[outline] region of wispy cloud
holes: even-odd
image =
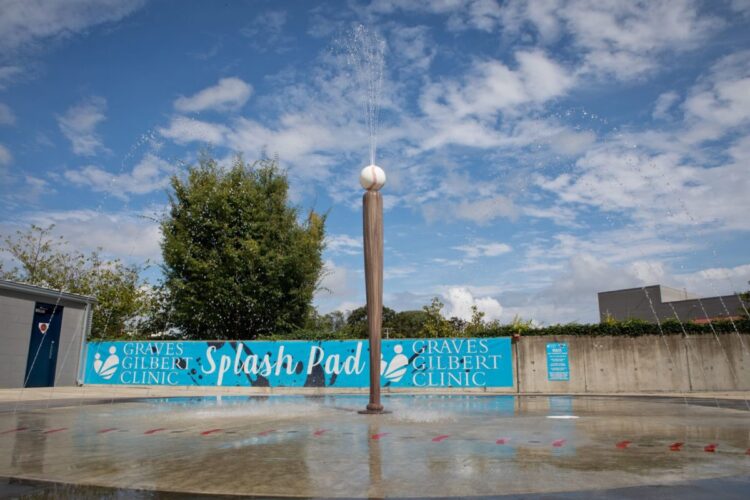
[[[8,148],[1,144],[0,145],[0,166],[6,166],[10,164],[12,160],[12,155],[8,149]]]
[[[91,165],[76,169],[72,169],[64,171],[64,178],[77,185],[90,187],[95,191],[109,193],[121,199],[127,199],[129,194],[141,195],[166,188],[169,183],[169,176],[175,169],[167,162],[151,153],[147,153],[143,158],[130,172],[114,174],[96,166]]]
[[[0,90],[5,89],[9,84],[15,83],[15,79],[19,77],[23,74],[23,70],[20,66],[16,65],[6,65],[4,66],[0,66]]]
[[[7,53],[31,46],[43,39],[55,37],[64,37],[83,32],[89,27],[108,22],[118,21],[137,10],[144,4],[146,0],[79,0],[75,2],[61,2],[54,0],[16,1],[11,0],[4,0],[0,5],[2,12],[0,19],[0,51]]]
[[[478,243],[456,246],[452,248],[463,252],[466,258],[473,259],[481,257],[496,257],[511,252],[512,248],[508,244],[497,242],[493,242],[491,243]]]
[[[539,42],[543,44],[553,44],[568,35],[581,58],[581,72],[598,77],[612,76],[619,79],[628,80],[640,77],[648,72],[657,70],[662,57],[670,52],[689,50],[697,47],[712,33],[721,27],[723,23],[719,18],[705,14],[701,15],[698,3],[690,0],[649,2],[644,4],[635,4],[613,0],[608,1],[590,0],[555,0],[543,2],[525,2],[521,0],[513,0],[505,4],[502,15],[505,34],[520,34],[530,27]]]
[[[362,254],[363,243],[361,238],[357,238],[344,234],[332,234],[326,236],[325,244],[328,251],[335,253],[339,253],[353,255]]]
[[[400,10],[422,12],[438,15],[446,15],[446,28],[452,31],[462,31],[470,29],[475,29],[486,32],[491,32],[499,26],[502,16],[502,9],[499,2],[495,0],[469,0],[447,1],[417,0],[406,2],[395,0],[377,0],[371,3],[368,10],[375,14],[391,14]]]
[[[182,116],[178,116],[173,118],[167,127],[162,127],[158,129],[159,133],[164,137],[172,140],[180,144],[185,144],[193,142],[201,142],[214,145],[220,145],[225,143],[225,136],[229,131],[228,127],[223,125],[189,118]]]
[[[153,217],[151,211],[104,211],[89,209],[78,210],[31,212],[25,214],[12,224],[2,224],[3,233],[9,234],[14,232],[14,228],[20,227],[24,229],[31,223],[44,226],[55,223],[55,235],[62,236],[72,247],[83,251],[102,250],[106,255],[120,257],[130,262],[147,260],[160,261],[161,255],[160,247],[161,233],[158,222]]]
[[[175,110],[185,113],[193,113],[207,110],[222,111],[235,111],[241,108],[247,101],[251,95],[253,90],[252,86],[240,79],[235,77],[221,78],[216,85],[204,89],[191,96],[187,97],[182,96],[175,100],[174,104]]]
[[[62,115],[57,117],[59,128],[71,143],[73,152],[78,155],[92,156],[101,151],[107,151],[96,129],[99,124],[106,119],[107,100],[99,96],[92,96],[71,107]]]
[[[15,124],[16,118],[10,107],[3,103],[0,103],[0,125],[11,125]]]
[[[283,53],[291,49],[291,44],[295,38],[283,31],[287,22],[287,12],[282,10],[270,10],[260,14],[239,32],[251,40],[251,46],[256,50],[260,52],[268,52]]]

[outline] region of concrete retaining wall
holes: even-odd
[[[678,336],[596,337],[564,336],[524,337],[514,346],[517,359],[517,391],[529,393],[673,392],[737,390],[750,390],[750,335],[725,334],[717,336],[707,335],[696,335],[685,338]],[[570,371],[570,381],[548,381],[546,349],[547,343],[567,342]]]

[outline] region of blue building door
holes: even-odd
[[[59,347],[59,340],[62,321],[63,307],[50,304],[36,303],[31,331],[24,387],[48,387],[54,385],[56,364]]]

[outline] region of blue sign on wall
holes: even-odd
[[[367,387],[369,383],[369,345],[367,340],[347,340],[343,341],[247,341],[205,342],[201,341],[109,342],[92,342],[88,344],[84,382],[90,384],[235,386],[278,387]],[[513,387],[511,347],[509,338],[495,338],[475,339],[458,338],[454,339],[422,339],[382,340],[381,385],[396,387]]]
[[[568,347],[567,343],[548,343],[546,347],[548,380],[551,381],[569,381],[570,377],[568,351]]]

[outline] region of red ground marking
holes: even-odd
[[[374,434],[370,437],[374,440],[378,440],[384,437],[390,433],[385,432],[383,433]]]
[[[683,442],[674,442],[669,446],[670,451],[681,451],[681,449],[684,444]]]
[[[750,455],[750,448],[748,448],[745,454],[748,455]]]
[[[98,431],[99,434],[102,434],[110,432],[117,430],[117,428],[106,428]]]
[[[511,438],[507,438],[503,437],[496,440],[496,444],[501,445],[507,444],[510,439]]]
[[[145,435],[151,435],[161,431],[167,430],[164,428],[153,428],[155,429],[151,429],[144,432]]]
[[[566,440],[564,439],[559,439],[554,441],[553,440],[552,446],[555,447],[559,447],[557,448],[564,446],[564,445],[566,442]]]
[[[321,436],[329,430],[327,429],[319,429],[321,430],[317,430],[312,434],[315,436]]]
[[[57,428],[55,429],[51,429],[43,432],[43,434],[50,434],[60,432],[67,430],[67,428]]]
[[[224,429],[215,428],[217,429],[211,429],[204,431],[203,431],[199,434],[204,436],[207,435],[220,432]]]
[[[5,434],[19,432],[23,431],[28,430],[28,427],[18,427],[18,428],[6,430],[2,432],[0,432],[0,434]]]
[[[709,443],[711,444],[707,444],[704,448],[704,451],[707,452],[713,453],[715,452],[717,447],[718,447],[718,444],[713,443]]]
[[[627,440],[623,440],[623,441],[616,443],[616,447],[620,449],[626,449],[631,443],[631,441]]]
[[[267,429],[269,430],[265,430],[258,433],[259,436],[266,436],[277,431],[274,429]]]
[[[440,435],[433,438],[432,437],[432,442],[440,442],[450,437],[450,435]]]

